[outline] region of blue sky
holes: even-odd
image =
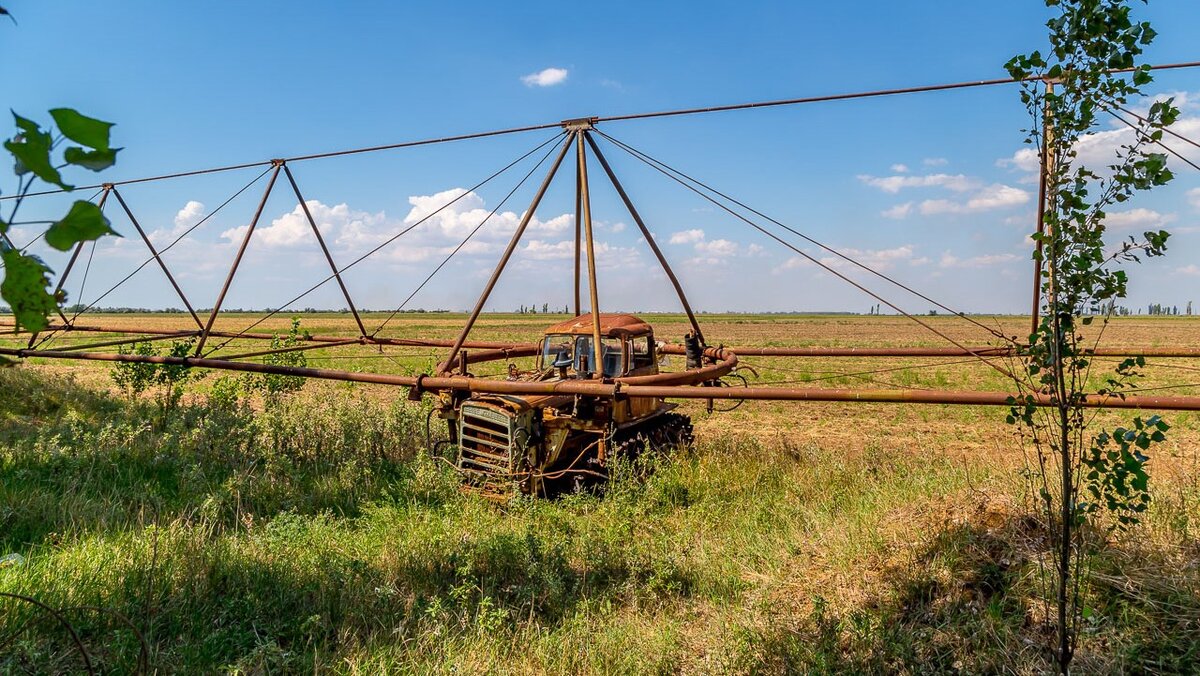
[[[1046,8],[1040,2],[610,3],[579,9],[557,3],[490,3],[130,2],[110,3],[7,0],[20,26],[0,22],[0,68],[6,105],[30,117],[64,104],[117,123],[113,140],[126,148],[110,180],[572,118],[999,77],[1009,56],[1044,46]],[[898,278],[955,308],[970,311],[1026,312],[1036,186],[1020,148],[1026,119],[1014,87],[1004,87],[603,125],[604,131],[699,178],[802,231]],[[706,310],[865,310],[875,302],[605,144],[606,152],[697,306]],[[550,131],[294,164],[293,171],[338,260],[343,265],[550,137]],[[362,307],[394,308],[501,199],[536,161],[535,156],[345,273],[352,294]],[[1122,208],[1112,225],[1117,235],[1160,226],[1176,232],[1170,254],[1134,271],[1130,306],[1200,300],[1200,176],[1180,164],[1176,183]],[[325,265],[283,181],[272,196],[226,304],[230,307],[276,307],[326,275]],[[561,173],[488,309],[568,302],[573,171]],[[595,163],[593,213],[599,224],[602,309],[674,310],[673,293]],[[247,171],[124,187],[122,194],[159,247],[212,211],[259,172]],[[165,255],[196,306],[209,306],[265,183],[260,181]],[[532,178],[409,307],[469,308],[537,184]],[[1157,0],[1134,10],[1160,31],[1146,59],[1157,63],[1196,60],[1200,4],[1182,0]],[[67,287],[72,299],[89,302],[144,260],[144,250],[124,215],[111,203],[106,210],[125,239],[98,245],[82,296],[75,273]],[[158,271],[150,265],[100,304],[156,307],[179,304]],[[1185,94],[1182,129],[1200,138],[1200,70],[1161,73],[1152,91]],[[297,308],[344,306],[335,285],[329,284],[296,303]],[[929,304],[871,281],[871,286],[908,311],[924,312]],[[26,218],[62,212],[63,199],[29,200]],[[1108,132],[1095,138],[1096,158],[1120,136]],[[65,256],[44,251],[50,265],[61,269]]]

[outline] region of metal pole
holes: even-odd
[[[338,284],[353,316],[360,330],[361,335],[366,337],[367,333],[355,305],[350,296],[347,288],[336,266],[329,250],[312,216],[305,200],[300,191],[292,173],[285,164],[283,168],[302,209],[314,233],[323,253]]]
[[[285,164],[281,161],[276,161],[274,170],[236,254],[233,262],[206,323],[203,327],[196,349],[195,354],[199,356],[211,331],[213,325],[236,272],[239,266],[250,239],[259,220],[274,186],[280,171]]]
[[[1053,168],[1053,162],[1050,145],[1053,141],[1053,128],[1051,118],[1051,109],[1047,99],[1043,107],[1042,151],[1040,159],[1039,196],[1036,233],[1040,236],[1044,234],[1049,174]],[[1037,333],[1040,322],[1041,285],[1043,245],[1039,238],[1035,245],[1032,309],[1030,335]],[[1046,96],[1053,94],[1054,86],[1052,81],[1045,81]]]
[[[574,313],[576,317],[581,316],[581,244],[582,228],[581,219],[582,181],[577,165],[576,176],[575,209],[574,268]]]
[[[590,304],[590,313],[592,317],[594,350],[593,378],[603,379],[603,366],[600,321],[593,229],[590,207],[589,186],[584,139],[587,130],[578,130],[576,134],[577,157],[580,180],[580,194],[586,240],[586,250],[588,269]]]
[[[936,404],[1011,406],[1011,394],[1003,392],[906,390],[813,388],[716,388],[670,385],[627,385],[575,380],[543,382],[511,382],[459,376],[437,377],[417,377],[305,367],[294,367],[247,362],[233,362],[222,359],[176,357],[0,348],[3,355],[118,362],[165,364],[248,372],[301,376],[311,378],[415,387],[428,391],[448,390],[484,393],[528,394],[578,394],[610,398],[618,396],[700,399]],[[1200,410],[1200,396],[1129,395],[1125,397],[1089,395],[1078,404],[1086,408],[1109,408],[1155,410]],[[1032,397],[1034,405],[1041,407],[1057,407],[1052,395],[1043,393],[1021,394],[1022,398]]]
[[[153,258],[157,262],[198,327],[203,328],[203,324],[166,265],[132,212],[117,189],[113,187],[112,192],[117,199],[130,221],[141,237],[151,253]]]
[[[485,287],[464,327],[456,339],[444,364],[446,368],[452,368],[468,334],[476,321],[493,289],[525,231],[553,178],[557,172],[570,146],[569,138],[563,145],[552,166],[513,235],[508,245]]]
[[[703,334],[693,311],[677,278],[641,217],[592,136],[584,131],[584,136],[608,177],[621,198],[634,221],[671,282],[678,296],[692,326],[695,336],[704,344]]]

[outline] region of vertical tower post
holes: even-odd
[[[1051,109],[1048,100],[1043,106],[1042,131],[1042,150],[1040,159],[1039,196],[1036,231],[1039,236],[1045,234],[1045,217],[1047,208],[1049,175],[1053,170],[1053,159],[1051,145],[1054,139],[1054,133]],[[1035,252],[1030,335],[1037,333],[1040,321],[1041,285],[1043,244],[1040,240],[1035,243]],[[1054,81],[1047,80],[1045,84],[1047,97],[1054,92]]]
[[[601,339],[600,314],[598,298],[593,227],[590,208],[590,202],[585,145],[584,137],[591,125],[588,123],[586,128],[578,129],[575,134],[578,168],[580,180],[580,200],[582,208],[589,282],[589,296],[592,321],[594,350],[593,378],[599,379],[603,378],[603,358]]]

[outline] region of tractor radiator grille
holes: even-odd
[[[461,411],[459,430],[459,452],[458,467],[471,479],[471,483],[491,491],[506,492],[512,480],[511,435],[513,419],[501,412],[488,408],[464,405]]]

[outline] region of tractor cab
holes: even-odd
[[[601,359],[600,370],[603,378],[657,374],[655,343],[651,326],[639,318],[631,315],[602,313],[600,317]],[[545,330],[541,348],[539,370],[562,379],[591,379],[596,373],[593,325],[592,314],[585,314],[549,327]]]

